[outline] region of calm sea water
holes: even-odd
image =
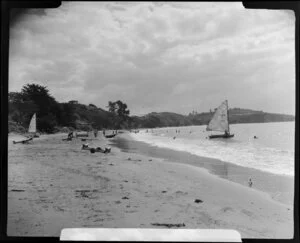
[[[233,163],[241,166],[253,168],[276,174],[294,176],[294,152],[295,126],[295,122],[280,122],[277,123],[234,124],[230,126],[231,132],[236,135],[230,139],[208,139],[208,136],[213,133],[206,131],[206,126],[170,127],[166,128],[146,129],[142,130],[138,133],[131,133],[131,136],[135,139],[149,144],[155,146],[181,151],[185,151],[200,156],[214,158]],[[253,138],[257,135],[257,139]]]

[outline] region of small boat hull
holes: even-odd
[[[106,138],[112,138],[116,136],[116,134],[113,134],[109,135],[105,135]]]
[[[88,137],[89,136],[87,132],[87,134],[81,134],[77,133],[76,136],[77,137]]]
[[[209,137],[210,139],[217,138],[230,138],[234,137],[234,134],[227,134],[229,135],[223,134],[219,134],[221,135],[210,135]]]

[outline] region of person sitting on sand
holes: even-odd
[[[97,147],[96,149],[94,148],[90,148],[90,152],[93,153],[97,152],[108,153],[111,151],[111,148],[109,148],[105,147],[104,151],[101,147]]]
[[[248,183],[249,187],[252,187],[253,182],[252,181],[250,177]]]
[[[82,144],[82,149],[85,150],[90,150],[91,154],[92,153],[98,152],[107,153],[111,152],[111,148],[105,147],[105,149],[103,149],[100,147],[94,148],[90,148],[87,142],[86,144]]]
[[[73,132],[69,132],[68,134],[68,138],[70,141],[73,137]]]
[[[97,147],[95,151],[96,152],[100,152],[107,153],[111,151],[111,148],[109,148],[105,147],[104,151],[101,147]]]
[[[88,150],[89,148],[90,150],[88,143],[84,144],[82,144],[82,149]]]

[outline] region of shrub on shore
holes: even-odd
[[[25,133],[26,131],[26,129],[21,125],[20,125],[13,121],[9,121],[8,124],[8,131],[9,133],[13,132],[18,133]]]

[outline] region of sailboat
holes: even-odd
[[[33,140],[34,137],[39,137],[39,136],[36,131],[36,112],[32,117],[30,121],[29,127],[28,130],[28,135],[25,136],[28,138],[20,141],[13,141],[14,144],[21,143],[25,144],[26,143],[27,143],[32,140]]]
[[[37,134],[36,123],[36,114],[35,112],[31,119],[28,130],[28,132],[30,135],[31,136],[35,137],[39,137],[38,132]]]
[[[35,112],[31,119],[28,130],[28,132],[30,135],[31,136],[35,137],[39,137],[36,131],[36,114]]]
[[[224,134],[212,135],[209,136],[210,139],[215,138],[230,138],[234,136],[234,134],[230,134],[230,131],[228,117],[228,102],[226,99],[216,110],[212,118],[207,126],[206,130],[209,131],[217,131],[224,132]]]

